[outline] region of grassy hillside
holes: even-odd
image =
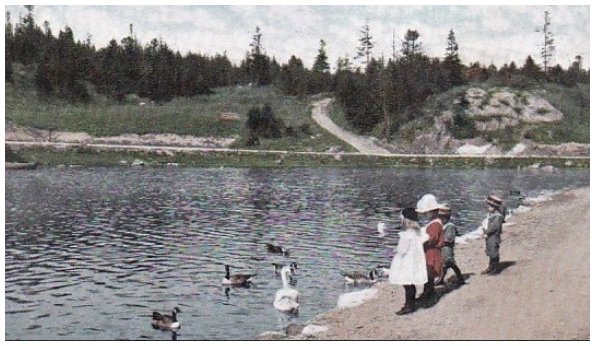
[[[54,98],[41,97],[36,93],[33,81],[33,71],[14,63],[14,83],[5,83],[5,119],[18,125],[63,131],[86,132],[94,136],[109,136],[130,133],[142,134],[153,133],[170,133],[184,135],[238,138],[234,147],[246,148],[247,131],[245,126],[246,115],[251,107],[270,103],[275,115],[293,130],[295,135],[275,140],[261,139],[260,144],[249,148],[260,149],[298,151],[325,151],[334,146],[340,146],[347,151],[355,151],[350,146],[324,131],[311,118],[310,105],[316,98],[303,98],[281,95],[272,87],[259,88],[235,87],[216,89],[213,94],[177,99],[165,104],[148,104],[141,106],[137,98],[126,104],[111,102],[101,95],[95,95],[92,104],[73,105]],[[516,127],[511,129],[483,134],[477,134],[496,141],[505,147],[512,146],[524,138],[547,144],[570,142],[590,143],[590,85],[567,87],[556,84],[539,85],[527,85],[525,89],[547,100],[564,114],[564,119],[557,123]],[[400,143],[414,140],[418,134],[432,127],[434,116],[444,111],[441,107],[452,103],[464,86],[431,97],[422,105],[415,107],[416,111],[423,110],[423,114],[416,114],[410,123],[402,124],[392,139]],[[341,126],[349,128],[340,107],[334,105],[330,110],[332,119]],[[222,121],[219,116],[223,113],[234,113],[240,116],[238,121]],[[371,135],[383,138],[385,125],[381,123]],[[485,83],[470,85],[488,89],[496,85]]]
[[[590,143],[590,84],[579,84],[578,86],[569,88],[556,84],[545,84],[540,95],[564,114],[564,120],[558,124],[546,126],[537,129],[533,132],[534,140],[551,144],[565,142],[573,142]]]
[[[245,127],[246,115],[251,107],[270,103],[275,116],[284,121],[285,125],[294,129],[300,128],[306,130],[279,140],[261,140],[260,145],[251,147],[253,149],[271,149],[275,150],[324,151],[333,146],[342,146],[347,152],[353,149],[321,129],[311,118],[310,105],[315,99],[292,97],[279,94],[273,87],[258,88],[234,87],[216,89],[213,94],[177,99],[165,104],[146,104],[141,106],[137,98],[127,104],[118,104],[107,100],[100,95],[95,95],[94,100],[91,104],[72,105],[53,98],[37,96],[33,82],[33,72],[21,66],[16,66],[13,83],[5,83],[5,119],[18,125],[62,131],[86,132],[94,136],[110,136],[131,133],[141,134],[156,133],[169,133],[202,137],[215,137],[238,138],[236,146],[243,148],[248,134]],[[239,120],[222,120],[218,117],[223,113],[237,113]]]

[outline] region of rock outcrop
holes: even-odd
[[[536,94],[526,91],[507,88],[493,88],[486,90],[476,87],[458,90],[457,96],[441,96],[432,102],[428,102],[423,111],[427,119],[432,119],[433,123],[427,130],[417,130],[415,139],[412,143],[384,144],[393,152],[401,152],[421,154],[496,155],[589,156],[589,144],[575,143],[565,143],[557,145],[538,144],[520,135],[512,149],[506,149],[496,140],[487,140],[497,131],[512,131],[516,127],[530,128],[540,124],[553,123],[563,120],[564,115],[547,101]],[[473,138],[461,140],[455,138],[452,130],[462,118],[466,123],[462,126],[471,127],[477,135]]]
[[[476,130],[485,132],[503,130],[509,127],[516,126],[522,122],[536,124],[536,123],[553,122],[559,121],[563,119],[563,114],[544,99],[525,91],[515,91],[507,89],[494,88],[487,91],[477,87],[473,87],[466,90],[464,97],[464,101],[467,105],[465,112],[467,116],[474,120]]]

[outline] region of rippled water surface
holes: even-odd
[[[475,230],[485,214],[484,197],[491,192],[507,197],[510,190],[520,190],[531,198],[550,190],[589,186],[589,170],[537,174],[525,171],[502,170],[340,169],[167,169],[95,168],[78,170],[5,171],[5,339],[63,340],[170,339],[169,333],[151,329],[151,311],[169,312],[175,305],[181,308],[179,340],[248,339],[266,331],[280,331],[290,322],[307,323],[309,319],[334,307],[340,294],[355,289],[344,285],[339,270],[361,270],[391,263],[392,247],[397,244],[398,208],[414,202],[424,193],[434,193],[441,202],[449,202],[457,214],[456,221],[463,232]],[[275,311],[272,304],[275,291],[281,287],[281,280],[274,275],[272,262],[297,260],[299,267],[296,289],[301,293],[299,316],[289,317]],[[221,285],[225,264],[230,264],[233,272],[257,272],[255,284],[248,288],[226,288]],[[292,250],[289,259],[266,253],[266,242],[285,245]],[[383,238],[377,237],[376,225],[380,220],[388,223],[389,235]]]

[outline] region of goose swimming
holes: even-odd
[[[177,314],[182,311],[176,306],[172,311],[172,315],[165,315],[158,312],[154,311],[152,315],[152,327],[155,329],[159,329],[161,330],[177,332],[181,326],[177,319]]]
[[[257,275],[256,273],[252,274],[236,274],[230,275],[230,266],[225,264],[225,268],[226,274],[222,281],[222,284],[227,285],[233,285],[238,286],[250,284],[252,282],[252,278],[256,276]]]

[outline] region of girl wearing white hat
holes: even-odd
[[[444,245],[444,232],[442,223],[438,215],[438,211],[441,205],[437,203],[435,196],[426,193],[418,202],[416,208],[416,212],[426,214],[430,221],[425,227],[429,238],[424,244],[428,281],[424,286],[424,291],[420,297],[421,301],[428,301],[436,298],[435,286],[434,282],[436,277],[440,277],[443,269],[443,265],[441,249]]]

